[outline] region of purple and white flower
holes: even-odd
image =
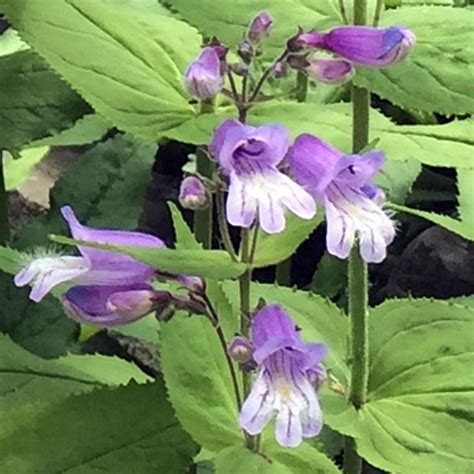
[[[305,49],[321,49],[329,51],[341,56],[355,63],[368,67],[385,67],[394,65],[406,58],[416,42],[416,36],[408,29],[395,27],[379,28],[360,26],[341,26],[333,29],[326,33],[320,33],[315,31],[307,32],[301,32],[289,41],[294,51]]]
[[[366,262],[379,263],[386,257],[386,248],[395,238],[395,228],[393,223],[380,206],[384,200],[383,192],[371,183],[372,177],[382,166],[384,159],[383,152],[373,151],[358,155],[346,155],[317,137],[307,134],[301,134],[288,152],[287,158],[291,173],[296,180],[307,189],[316,200],[324,204],[326,212],[327,228],[327,248],[329,253],[343,259],[347,258],[357,235],[359,242],[361,255]]]
[[[202,101],[211,99],[217,95],[221,90],[224,84],[221,63],[219,56],[219,48],[210,46],[203,49],[197,59],[189,65],[185,73],[184,80],[185,85],[190,95]]]
[[[257,312],[252,321],[252,342],[254,349],[253,357],[259,368],[257,375],[250,393],[242,407],[239,418],[240,426],[251,435],[258,435],[275,415],[276,419],[275,433],[278,444],[287,447],[296,447],[306,438],[317,436],[323,427],[322,414],[314,384],[319,374],[323,372],[321,361],[325,358],[327,351],[326,345],[321,343],[305,343],[301,339],[297,328],[287,313],[279,305],[268,305]]]
[[[214,135],[210,148],[211,153],[218,161],[221,171],[229,177],[230,184],[226,207],[229,224],[246,228],[250,227],[258,217],[258,222],[264,231],[271,234],[281,232],[285,227],[285,207],[303,219],[311,219],[315,213],[315,204],[313,199],[304,189],[278,170],[277,166],[282,162],[289,147],[288,131],[282,126],[277,124],[254,127],[242,124],[236,120],[227,120],[219,126]]]
[[[80,256],[49,256],[42,258],[36,258],[18,272],[14,279],[15,284],[20,287],[30,284],[32,288],[29,298],[38,303],[55,287],[66,282],[73,285],[62,296],[63,306],[69,315],[80,322],[102,326],[113,326],[129,323],[150,313],[158,303],[171,302],[174,298],[169,292],[155,291],[149,281],[157,274],[156,269],[127,255],[105,250],[79,246]],[[164,244],[158,237],[138,232],[95,229],[80,225],[71,207],[65,206],[60,211],[67,222],[71,233],[75,239],[104,244],[135,246],[151,248],[164,248]],[[187,287],[190,283],[197,286],[197,278],[177,275],[170,277],[181,282]],[[179,303],[184,305],[184,300]]]

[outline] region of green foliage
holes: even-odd
[[[0,333],[8,334],[14,341],[26,349],[42,357],[48,358],[57,357],[64,354],[76,344],[78,333],[78,325],[66,316],[57,299],[51,296],[47,297],[39,304],[32,302],[28,297],[31,288],[18,288],[14,285],[12,276],[0,272],[0,292],[2,304],[0,308]]]
[[[175,204],[169,201],[168,204],[171,214],[175,232],[176,236],[176,249],[181,250],[198,250],[202,249],[202,245],[198,243],[194,235],[189,227],[185,221],[181,212]]]
[[[331,299],[343,296],[347,283],[347,273],[348,267],[347,260],[342,260],[326,252],[321,259],[315,272],[310,286],[310,290],[320,295]]]
[[[355,84],[368,88],[384,98],[408,110],[412,109],[431,112],[439,112],[447,115],[470,113],[474,112],[474,85],[472,78],[474,71],[474,50],[466,45],[474,43],[474,33],[472,26],[474,19],[474,12],[466,9],[437,6],[420,6],[386,11],[380,25],[402,25],[411,29],[417,35],[417,43],[411,55],[402,63],[396,66],[378,70],[361,68],[355,78]]]
[[[310,220],[304,220],[290,213],[286,214],[287,225],[284,231],[278,234],[267,234],[262,231],[258,234],[257,246],[255,254],[254,267],[263,267],[279,263],[289,257],[296,251],[300,244],[304,242],[323,220],[323,211],[320,209],[317,216]]]
[[[26,41],[95,108],[97,112],[119,128],[154,142],[163,132],[184,122],[193,117],[193,109],[188,103],[188,98],[182,83],[182,76],[187,65],[198,52],[201,41],[195,30],[176,19],[149,11],[137,11],[131,16],[128,8],[113,8],[100,2],[86,2],[78,0],[34,0],[0,0],[0,8]]]
[[[132,378],[143,383],[147,378],[136,367],[119,359],[96,355],[92,356],[66,356],[58,360],[44,360],[26,351],[11,341],[8,337],[0,335],[0,452],[6,453],[1,443],[17,432],[23,435],[31,430],[31,425],[43,411],[52,405],[66,398],[70,395],[85,392],[109,385],[115,386],[128,383]],[[5,459],[2,455],[0,463]],[[6,472],[2,467],[1,471]]]
[[[46,64],[40,57],[30,50],[24,50],[5,56],[0,56],[0,82],[2,86],[0,90],[0,143],[2,148],[15,151],[31,141],[51,135],[70,126],[79,118],[91,110],[86,103],[61,80]]]
[[[458,170],[457,174],[458,198],[458,211],[463,224],[468,228],[474,229],[474,174],[474,170]],[[474,231],[473,229],[471,236],[474,240]]]
[[[45,157],[49,150],[49,147],[36,148],[26,149],[19,153],[18,159],[13,159],[13,157],[4,157],[4,168],[5,184],[7,191],[10,191],[16,189],[24,183],[29,177],[35,165],[41,161]]]
[[[24,257],[21,253],[13,249],[6,247],[0,246],[0,270],[7,273],[14,274],[18,272],[21,267],[22,262]]]
[[[434,126],[397,126],[377,111],[371,110],[371,137],[380,139],[376,148],[384,151],[388,159],[400,162],[416,162],[428,165],[462,168],[474,168],[472,157],[472,122],[456,121],[446,125]],[[259,105],[252,109],[249,115],[249,124],[259,125],[271,122],[279,122],[286,126],[294,138],[301,133],[313,133],[347,153],[351,152],[351,135],[352,117],[350,104],[329,104],[315,108],[313,104],[286,102],[275,102]],[[202,115],[168,133],[170,137],[190,143],[199,144],[208,143],[210,135],[220,122],[229,117],[230,113],[225,109],[216,115]]]
[[[204,317],[188,317],[184,314],[176,314],[172,320],[161,325],[161,347],[162,367],[170,400],[182,425],[201,446],[213,452],[217,452],[228,447],[241,445],[244,440],[237,423],[237,406],[228,366],[226,364],[222,347],[210,322]],[[208,429],[203,427],[213,427]]]
[[[154,472],[181,474],[186,471],[197,451],[197,447],[179,425],[167,400],[164,385],[160,382],[142,385],[133,384],[116,389],[104,389],[68,398],[42,412],[25,431],[17,430],[0,443],[1,456],[0,467],[3,474],[48,474],[54,472],[86,473],[91,474],[109,472],[120,474]]]
[[[474,315],[472,309],[441,301],[417,300],[390,300],[372,310],[370,330],[370,369],[368,402],[360,412],[359,428],[363,434],[356,439],[358,452],[372,464],[390,472],[471,472],[473,467],[471,439],[473,414],[473,383],[466,370],[473,365],[472,350],[474,339]]]

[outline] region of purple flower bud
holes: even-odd
[[[195,293],[202,294],[205,292],[206,288],[205,280],[201,278],[196,276],[191,276],[181,275],[176,279],[187,289]]]
[[[320,48],[324,46],[324,35],[320,33],[313,31],[305,32],[304,30],[300,29],[298,33],[287,41],[287,49],[291,52],[299,52],[307,49],[311,49]]]
[[[340,84],[350,79],[354,73],[354,69],[349,61],[342,59],[333,59],[311,58],[307,60],[309,64],[305,69],[308,76],[315,80],[323,83],[337,85],[335,84]]]
[[[216,53],[221,61],[225,60],[226,58],[227,53],[229,49],[225,44],[220,41],[215,37],[214,36],[208,46],[212,48]]]
[[[201,52],[198,58],[190,64],[185,74],[184,79],[185,85],[190,95],[200,100],[207,100],[212,98],[220,92],[223,86],[223,77],[221,71],[221,64],[217,51],[212,47],[206,47]]]
[[[228,347],[228,352],[231,358],[240,364],[245,364],[249,362],[252,358],[253,350],[253,346],[249,340],[241,336],[235,336],[229,344]]]
[[[106,304],[106,308],[120,317],[129,320],[134,320],[138,317],[148,314],[152,311],[155,301],[160,301],[167,300],[171,297],[170,293],[164,291],[160,292],[148,290],[138,290],[134,291],[131,291],[115,293],[110,296]]]
[[[181,184],[179,198],[179,202],[185,209],[198,210],[206,209],[209,205],[209,198],[208,193],[204,185],[200,179],[193,176],[189,176],[184,179]]]
[[[280,78],[284,77],[288,74],[289,66],[287,61],[280,61],[275,64],[272,73],[275,78]]]
[[[271,27],[272,27],[273,19],[269,13],[265,11],[262,11],[254,17],[249,26],[247,35],[250,41],[254,43],[257,43],[267,35]]]
[[[416,41],[416,37],[410,30],[396,27],[384,28],[378,28],[354,26],[344,26],[333,29],[323,36],[324,41],[324,45],[320,46],[356,63],[369,67],[384,67],[393,65],[402,61],[410,52]]]
[[[247,65],[250,63],[255,51],[253,45],[247,40],[245,40],[240,43],[238,48],[237,53]]]

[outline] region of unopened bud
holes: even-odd
[[[271,28],[272,27],[273,19],[269,13],[265,11],[262,11],[254,17],[249,26],[247,35],[249,40],[254,43],[258,42],[266,36]]]
[[[247,40],[245,40],[240,43],[238,48],[237,53],[246,64],[250,63],[255,52],[253,45]]]
[[[249,340],[241,336],[235,336],[229,344],[228,347],[228,353],[232,359],[241,364],[245,364],[249,362],[252,358],[253,351],[253,347]]]
[[[275,78],[280,78],[284,77],[288,74],[289,66],[287,62],[285,61],[280,61],[275,64],[272,73]]]
[[[206,288],[205,281],[201,278],[196,276],[192,276],[180,275],[177,279],[185,288],[192,292],[200,294],[204,293]]]
[[[221,61],[225,60],[227,53],[229,49],[225,44],[220,41],[214,36],[208,46],[212,48],[216,53],[218,57]]]
[[[185,85],[190,95],[202,101],[211,99],[219,93],[223,86],[223,78],[221,64],[218,54],[213,47],[206,47],[201,52],[198,58],[190,64],[185,74],[184,79]]]
[[[303,56],[290,56],[288,59],[288,63],[292,68],[306,72],[310,78],[320,82],[333,85],[340,84],[350,79],[354,73],[354,69],[352,65],[349,61],[342,59],[322,58],[318,58]]]
[[[322,48],[324,44],[324,35],[313,31],[306,32],[300,28],[297,34],[291,38],[287,42],[287,47],[288,51],[293,52],[299,52],[308,49]]]
[[[183,180],[180,187],[179,200],[180,204],[186,209],[197,210],[201,210],[206,209],[209,205],[209,195],[202,181],[198,178],[190,175]]]
[[[120,317],[129,320],[135,320],[142,316],[148,314],[153,310],[154,306],[157,301],[169,301],[171,297],[170,293],[150,290],[136,290],[134,291],[118,292],[111,295],[107,301],[106,306],[109,311],[115,313]]]

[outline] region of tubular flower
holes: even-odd
[[[258,366],[258,373],[250,393],[242,407],[239,418],[240,425],[248,434],[255,435],[261,433],[272,418],[276,416],[275,434],[277,442],[284,447],[297,447],[304,438],[317,436],[323,427],[322,414],[315,389],[314,382],[322,372],[321,361],[327,354],[326,344],[306,343],[301,341],[297,328],[287,313],[278,305],[270,305],[261,309],[255,316],[252,323],[252,341],[254,349],[253,357]]]
[[[129,256],[110,251],[78,246],[80,256],[50,256],[33,260],[15,276],[14,281],[17,286],[31,285],[30,299],[38,303],[57,285],[67,282],[74,285],[64,293],[62,300],[65,310],[72,318],[84,323],[105,326],[112,326],[129,323],[150,313],[159,302],[170,301],[174,298],[169,292],[155,291],[149,282],[156,274],[156,269]],[[76,239],[104,244],[133,246],[155,248],[163,248],[164,244],[158,237],[138,232],[94,229],[81,225],[70,207],[65,205],[60,211],[67,222],[72,236]],[[176,280],[194,278],[182,276],[172,276]]]
[[[211,46],[203,49],[197,59],[189,65],[185,73],[184,79],[185,85],[190,95],[200,100],[207,100],[211,99],[219,93],[223,86],[223,77],[221,69],[221,62],[217,48]]]
[[[251,42],[258,42],[268,34],[271,28],[273,23],[273,19],[269,13],[265,11],[262,11],[254,17],[250,24],[247,35]]]
[[[288,153],[287,158],[293,177],[301,184],[320,202],[324,204],[326,212],[327,228],[326,244],[329,253],[343,259],[348,257],[356,236],[359,238],[361,255],[367,263],[380,263],[386,256],[386,247],[393,241],[395,234],[394,224],[380,207],[384,200],[383,192],[371,183],[373,175],[380,170],[385,157],[381,151],[373,151],[359,155],[345,155],[320,139],[308,134],[298,136]]]
[[[304,219],[311,219],[315,213],[315,204],[313,199],[304,189],[278,170],[277,166],[284,158],[289,146],[288,131],[281,125],[275,124],[258,127],[246,126],[235,120],[228,120],[219,126],[214,135],[210,148],[211,153],[216,157],[222,171],[229,176],[230,184],[226,207],[228,221],[233,225],[249,228],[258,217],[259,224],[266,233],[279,233],[285,228],[285,208],[289,209],[295,214]]]

